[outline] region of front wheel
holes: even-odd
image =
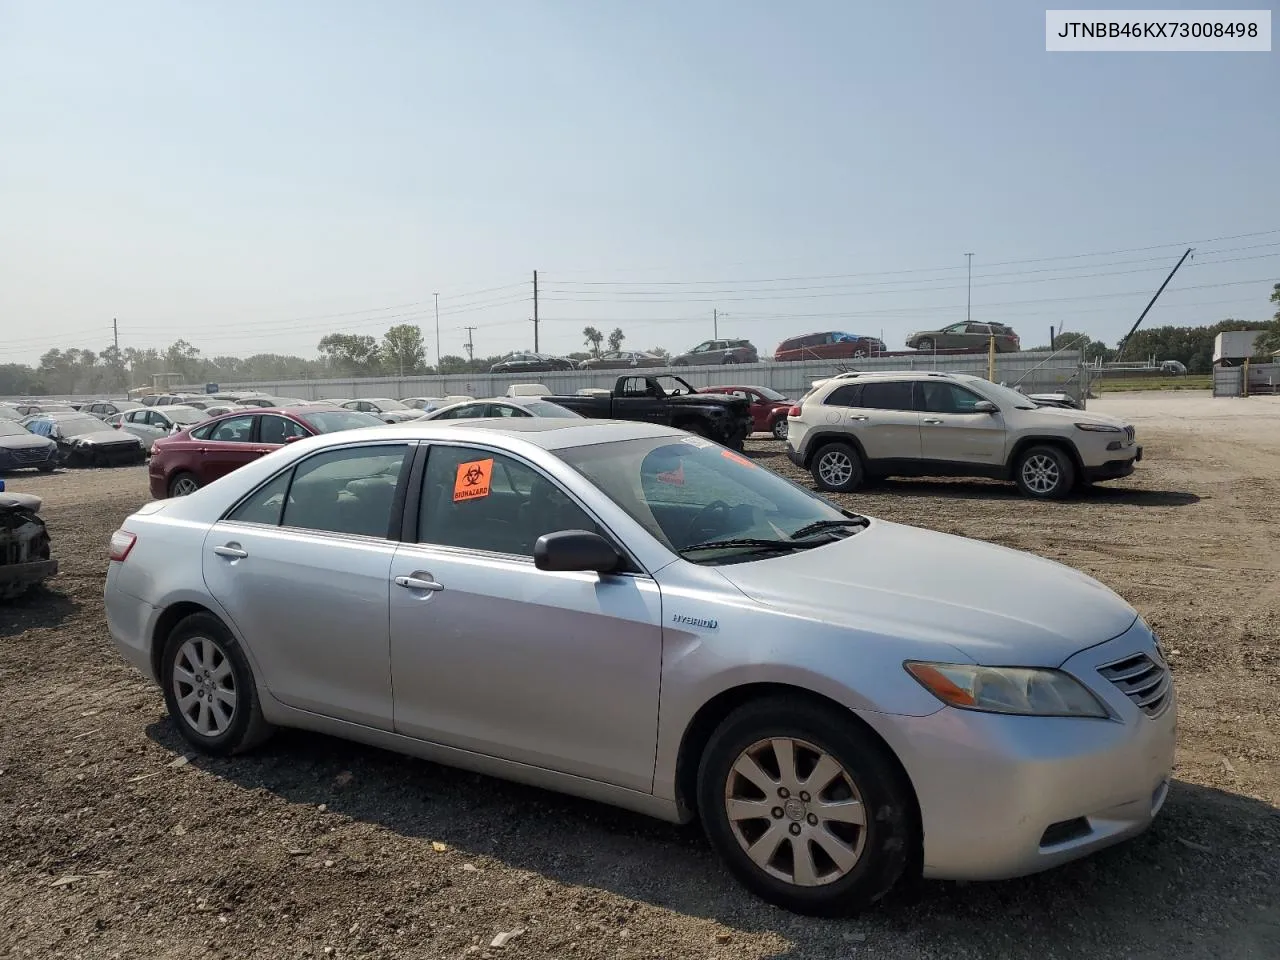
[[[785,417],[781,417],[773,423],[771,431],[773,436],[776,440],[786,440],[788,435],[788,422]]]
[[[1028,449],[1020,456],[1015,468],[1015,480],[1022,494],[1039,499],[1062,499],[1069,495],[1075,483],[1075,469],[1070,457],[1059,448],[1050,446],[1036,446]]]
[[[811,463],[811,475],[820,489],[835,492],[851,492],[861,484],[863,477],[863,469],[861,459],[857,452],[844,443],[829,443],[817,451]]]
[[[714,733],[703,755],[698,774],[698,810],[709,839],[732,873],[749,889],[768,902],[800,913],[831,916],[852,913],[877,901],[900,879],[920,841],[911,789],[886,749],[842,710],[799,698],[772,698],[746,704],[730,715]]]
[[[935,344],[933,340],[928,338],[923,338],[917,342],[917,346],[916,349],[923,352],[929,352],[934,350]]]
[[[263,719],[251,669],[236,640],[219,619],[208,613],[197,613],[184,618],[169,634],[161,660],[160,677],[169,714],[182,736],[201,751],[216,755],[229,755],[254,747],[269,735],[271,728]]]

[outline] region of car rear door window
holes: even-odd
[[[291,469],[278,475],[253,493],[232,510],[227,519],[231,521],[272,525],[279,525],[292,472]]]
[[[834,389],[825,399],[823,405],[847,407],[855,407],[860,405],[861,384],[847,384]]]
[[[505,455],[477,448],[448,446],[432,447],[423,476],[417,539],[422,543],[532,558],[535,541],[544,534],[564,530],[600,531],[595,522],[559,487],[534,468]]]
[[[393,508],[408,446],[396,444],[329,450],[306,459],[295,468],[293,480],[289,487],[281,524],[286,527],[386,538],[390,527]]]
[[[882,381],[863,383],[860,398],[862,407],[887,410],[909,411],[913,409],[912,392],[912,381]]]
[[[208,440],[216,442],[228,442],[247,443],[251,441],[254,417],[253,415],[243,415],[229,418],[219,421],[208,435]]]

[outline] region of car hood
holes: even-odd
[[[1074,423],[1088,423],[1123,428],[1128,425],[1124,420],[1110,416],[1077,409],[1056,407],[1037,407],[1034,412],[1036,416],[1041,416]]]
[[[744,398],[715,394],[694,393],[690,395],[684,394],[669,397],[670,403],[680,405],[716,405],[721,406],[744,413],[748,412],[749,404]]]
[[[0,448],[12,450],[46,447],[54,443],[48,438],[33,434],[6,436],[0,437]]]
[[[383,420],[394,420],[398,422],[404,422],[417,419],[422,415],[422,411],[412,410],[388,410],[373,415]]]
[[[124,430],[118,430],[104,426],[104,430],[87,433],[65,438],[64,442],[71,444],[79,444],[98,445],[133,441],[135,443],[141,442],[136,437]]]
[[[749,598],[794,614],[937,645],[939,659],[954,658],[956,650],[976,662],[991,665],[1058,666],[1076,652],[1123,634],[1138,616],[1122,598],[1083,573],[1037,556],[974,540],[876,520],[867,529],[828,546],[754,562],[719,566],[718,571]]]

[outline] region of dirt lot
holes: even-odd
[[[108,533],[147,497],[144,467],[7,478],[11,489],[42,494],[62,573],[47,591],[0,610],[0,957],[694,957],[1021,958],[1280,958],[1280,422],[1280,398],[1216,401],[1180,394],[1108,394],[1093,407],[1133,417],[1148,455],[1136,476],[1066,503],[1028,503],[1003,485],[977,482],[887,482],[848,499],[863,512],[1038,552],[1090,572],[1128,598],[1156,628],[1172,653],[1181,703],[1177,780],[1162,818],[1144,837],[1083,862],[1022,881],[976,885],[930,883],[896,894],[876,913],[840,923],[803,919],[765,906],[740,891],[720,868],[697,831],[308,734],[284,733],[254,755],[229,761],[189,760],[166,719],[160,694],[124,666],[109,644],[101,601]],[[775,442],[752,442],[748,450],[770,466],[796,476]],[[524,930],[503,948],[489,948],[496,933]]]

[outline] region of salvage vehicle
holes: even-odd
[[[382,424],[375,415],[334,407],[307,406],[277,409],[243,407],[154,441],[148,473],[150,494],[157,499],[186,496],[217,479],[287,444],[313,435]]]
[[[59,563],[51,557],[50,541],[45,524],[38,515],[42,502],[40,498],[32,495],[5,492],[4,480],[0,480],[0,600],[18,599],[32,587],[57,573]]]
[[[660,368],[669,366],[669,361],[663,357],[643,351],[612,351],[584,359],[578,365],[579,370],[601,370],[635,368]]]
[[[161,687],[173,725],[200,751],[227,756],[259,745],[275,726],[306,728],[683,822],[700,819],[715,850],[744,885],[775,904],[811,914],[840,914],[874,903],[908,871],[951,880],[1001,879],[1032,873],[1084,856],[1144,831],[1168,794],[1175,745],[1175,694],[1167,663],[1152,631],[1123,599],[1081,572],[1008,548],[856,515],[704,438],[654,424],[514,417],[460,424],[412,423],[302,439],[183,499],[146,504],[112,535],[105,593],[109,630],[122,656]]]
[[[787,417],[792,404],[791,400],[771,388],[760,386],[718,385],[700,389],[699,393],[712,393],[733,395],[747,400],[752,421],[752,431],[758,433],[769,433],[776,439],[785,441],[787,434]]]
[[[995,339],[996,352],[1016,352],[1020,350],[1020,340],[1018,334],[1009,326],[999,323],[960,322],[938,330],[917,332],[910,335],[905,342],[908,347],[923,352],[931,352],[937,350],[949,350],[975,352],[989,351],[991,339]]]
[[[1068,407],[1041,403],[1010,388],[971,375],[906,371],[878,373],[845,373],[823,381],[788,412],[788,458],[795,464],[809,470],[820,490],[853,492],[869,477],[906,476],[946,476],[983,477],[1013,481],[1024,495],[1039,499],[1062,499],[1079,486],[1130,476],[1143,455],[1132,425],[1119,419]]]
[[[508,396],[484,400],[468,401],[443,407],[420,416],[421,421],[443,421],[498,417],[534,417],[583,419],[581,414],[569,410],[555,403],[536,397]]]
[[[348,401],[341,401],[341,406],[350,410],[368,413],[376,416],[384,422],[389,424],[404,422],[415,419],[421,415],[421,411],[414,409],[399,401],[389,398],[358,398]]]
[[[60,457],[57,444],[49,438],[32,433],[16,421],[0,418],[0,472],[28,468],[37,469],[43,472],[51,472],[57,467]]]
[[[549,396],[544,399],[589,418],[641,421],[676,427],[740,450],[753,427],[748,402],[743,398],[700,393],[678,376],[619,376],[612,392],[572,396]]]
[[[490,366],[489,374],[506,374],[557,371],[570,371],[576,368],[575,362],[571,359],[544,354],[527,352],[517,352],[507,356]]]
[[[105,421],[110,417],[143,407],[143,404],[128,400],[96,400],[85,403],[81,408],[81,412],[88,413]]]
[[[91,467],[139,464],[146,459],[146,450],[141,440],[113,428],[90,414],[71,411],[35,414],[19,422],[32,433],[54,440],[63,462],[70,466],[84,466]]]
[[[716,365],[740,363],[755,363],[759,361],[757,348],[747,339],[724,339],[704,341],[685,353],[671,358],[669,366],[685,366]]]
[[[205,410],[187,405],[169,405],[167,406],[141,407],[124,413],[119,422],[119,429],[141,440],[149,453],[152,449],[155,441],[172,435],[187,427],[203,422],[210,417]]]

